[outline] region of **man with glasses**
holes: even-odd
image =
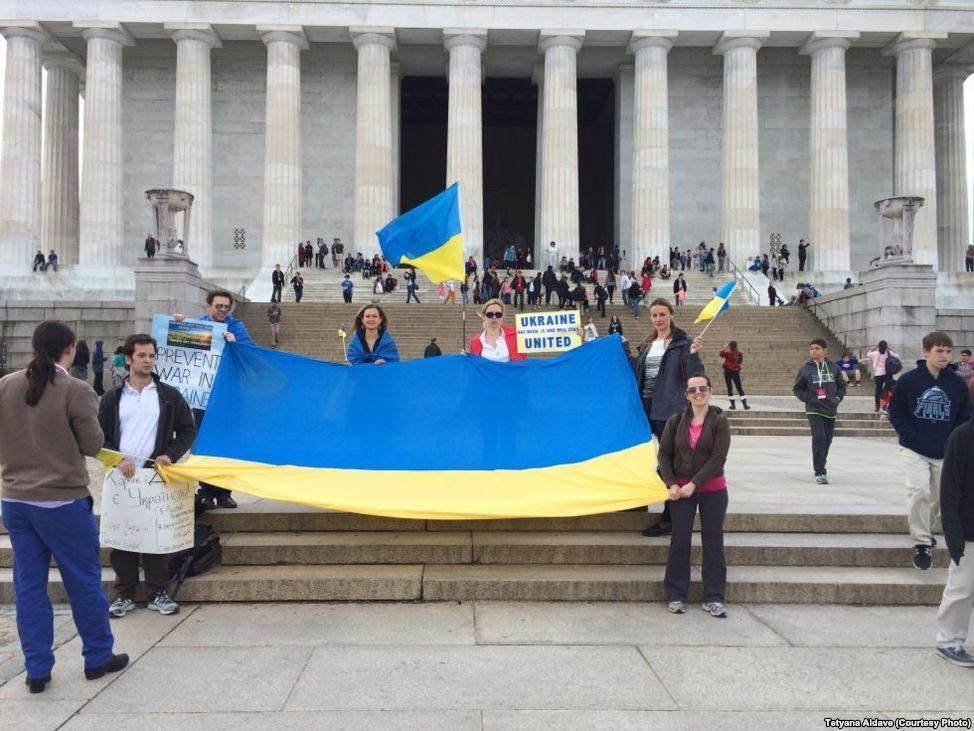
[[[218,290],[208,293],[206,299],[205,314],[198,319],[224,324],[228,327],[224,335],[226,341],[247,345],[253,344],[244,322],[232,316],[233,296],[229,291]],[[204,509],[222,508],[235,509],[238,505],[233,499],[229,490],[201,482],[199,496]],[[192,409],[198,427],[201,428],[205,410]],[[174,314],[172,318],[180,322],[186,318],[184,314]]]

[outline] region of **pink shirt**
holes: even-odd
[[[726,489],[726,478],[722,475],[708,481],[703,485],[697,486],[695,492],[715,492],[721,490]],[[695,451],[698,442],[702,431],[703,423],[695,425],[691,423],[688,432],[688,440],[691,449]],[[677,484],[682,485],[687,484],[691,480],[684,478],[677,478]]]

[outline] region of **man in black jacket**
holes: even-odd
[[[550,306],[552,294],[556,292],[558,285],[558,279],[553,268],[550,264],[542,277],[542,281],[545,291],[545,304]]]
[[[272,273],[272,284],[273,288],[272,293],[271,302],[275,302],[280,303],[282,300],[282,293],[285,282],[285,275],[281,269],[281,265],[278,263]]]
[[[834,433],[838,405],[846,395],[846,383],[837,364],[826,357],[827,343],[822,339],[813,339],[809,346],[810,357],[799,370],[793,388],[793,393],[804,405],[812,436],[813,468],[817,484],[828,484],[827,467],[827,460]]]
[[[947,442],[943,464],[940,488],[941,517],[944,535],[950,557],[948,576],[938,614],[938,654],[954,664],[968,668],[974,667],[974,660],[965,649],[974,601],[974,421],[969,421],[953,431]],[[974,401],[974,380],[968,393]]]
[[[99,421],[105,436],[105,448],[120,452],[126,458],[117,467],[125,477],[133,477],[136,469],[154,460],[156,466],[166,466],[181,458],[190,448],[196,436],[197,430],[191,409],[177,389],[161,382],[153,371],[157,353],[156,341],[146,333],[129,336],[124,345],[125,360],[130,374],[121,386],[106,393],[100,402]],[[168,556],[163,554],[142,554],[114,549],[110,553],[110,561],[116,575],[114,600],[109,609],[110,617],[123,617],[135,608],[134,598],[139,578],[140,555],[150,598],[146,608],[164,615],[176,613],[180,609],[166,591],[169,580]]]

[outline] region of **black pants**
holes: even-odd
[[[740,371],[733,371],[725,368],[723,372],[728,394],[728,397],[733,398],[734,397],[732,386],[736,385],[738,392],[742,399],[745,397],[741,382],[741,376]]]
[[[103,379],[103,371],[94,372],[93,379],[93,387],[96,393],[96,394],[100,396],[104,394]]]
[[[974,272],[974,259],[965,259],[966,272]]]
[[[548,305],[551,303],[551,299],[553,294],[554,294],[554,290],[552,289],[547,289],[546,287],[545,296],[545,304]]]
[[[598,309],[602,318],[606,318],[606,305],[605,300],[598,300]]]
[[[727,490],[720,490],[715,492],[703,493],[695,492],[691,497],[671,502],[672,532],[664,580],[664,590],[667,601],[686,601],[689,593],[690,577],[691,540],[695,515],[699,507],[703,554],[702,558],[703,602],[724,602],[726,581],[726,564],[724,552],[724,537],[723,526],[728,504]]]
[[[523,311],[525,306],[524,291],[514,291],[514,306],[519,308]]]
[[[303,287],[294,287],[295,297],[296,302],[300,303],[303,293]]]
[[[804,271],[805,269],[806,259],[804,258],[799,258],[799,271]]]
[[[416,303],[421,304],[420,300],[416,292],[416,287],[411,285],[407,286],[407,295],[406,304],[410,303],[411,299],[415,299]]]
[[[114,587],[115,596],[134,600],[139,580],[139,569],[140,557],[145,576],[145,583],[150,597],[167,589],[169,578],[168,562],[169,556],[165,554],[142,554],[114,549],[110,553],[110,563],[116,575]]]
[[[200,497],[209,497],[218,498],[222,496],[230,497],[231,490],[226,489],[200,481],[199,485],[199,489],[198,493]],[[198,429],[200,429],[205,416],[205,410],[195,409],[191,409]]]
[[[608,293],[609,303],[612,304],[613,302],[613,298],[615,289],[615,285],[607,285],[606,289]]]
[[[811,429],[812,441],[813,471],[816,476],[827,473],[827,460],[835,429],[835,419],[813,414],[806,414]]]
[[[351,303],[352,301],[352,293],[351,291],[343,290],[343,299],[345,303]]]
[[[875,393],[874,391],[875,408],[879,408],[881,396],[885,390],[889,385],[890,376],[885,374],[880,376],[874,376]]]
[[[273,285],[271,302],[275,302],[280,303],[282,300],[282,285]]]

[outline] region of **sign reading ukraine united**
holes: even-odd
[[[663,501],[668,494],[657,474],[652,436],[618,335],[583,345],[556,359],[499,364],[473,356],[455,355],[375,366],[350,367],[236,343],[226,345],[204,423],[189,461],[163,468],[165,479],[198,480],[261,497],[356,513],[418,519],[463,519],[573,516],[621,510]],[[493,411],[469,406],[493,394],[517,404],[498,419]],[[614,394],[613,415],[588,432],[564,426],[592,424],[592,414],[604,412],[604,393]],[[577,388],[592,379],[598,373],[601,389]],[[382,410],[372,408],[376,393],[384,393]],[[552,400],[565,393],[575,394],[552,408]]]
[[[516,313],[515,320],[518,352],[527,354],[536,353],[563,352],[579,346],[583,341],[579,333],[581,327],[579,310],[564,310],[560,311],[525,313]]]

